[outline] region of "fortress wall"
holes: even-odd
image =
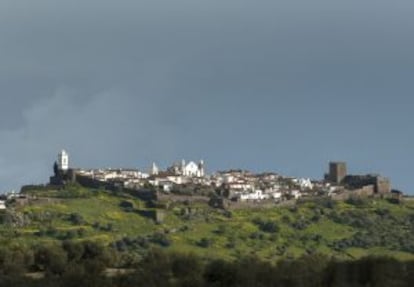
[[[339,194],[336,194],[332,196],[332,199],[337,200],[346,200],[350,198],[351,197],[366,197],[373,196],[375,193],[375,186],[373,185],[366,185],[368,186],[363,186],[362,188],[351,190],[345,190]]]

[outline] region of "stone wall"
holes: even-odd
[[[391,186],[390,182],[387,178],[381,177],[377,177],[376,182],[376,193],[381,194],[387,194],[391,192]]]
[[[131,189],[123,187],[123,184],[119,182],[102,182],[86,176],[78,175],[76,177],[76,182],[83,186],[88,188],[99,189],[104,189],[116,192],[119,191],[125,192],[134,196],[142,200],[146,201],[157,200],[157,195],[155,191],[143,189]]]
[[[337,194],[332,195],[331,198],[335,200],[346,200],[352,197],[366,197],[373,196],[375,193],[375,186],[373,185],[367,185],[358,189],[348,190],[346,189],[341,192]]]
[[[391,185],[390,181],[386,178],[381,176],[375,175],[350,175],[346,177],[345,176],[344,182],[343,182],[346,188],[354,190],[363,188],[364,186],[373,185],[374,187],[374,192],[378,194],[386,194],[391,192]]]

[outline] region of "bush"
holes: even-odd
[[[154,233],[150,238],[150,242],[157,244],[163,247],[169,247],[172,243],[170,239],[163,233]]]
[[[390,215],[390,211],[388,209],[382,208],[378,208],[380,209],[376,209],[374,212],[381,217],[388,217]]]
[[[307,228],[310,224],[310,222],[304,219],[298,219],[297,221],[291,224],[292,227],[298,230],[303,230]]]
[[[258,218],[257,218],[253,220],[253,223],[257,225],[261,231],[269,233],[275,233],[279,232],[280,229],[278,224],[276,222],[269,220],[265,220]]]
[[[68,262],[76,262],[80,261],[83,256],[84,252],[84,246],[82,243],[78,243],[70,240],[66,240],[62,243],[62,247],[65,252],[66,252],[67,256]]]
[[[337,206],[337,202],[331,198],[329,197],[324,197],[316,199],[315,200],[316,205],[318,206],[329,209],[333,209]]]
[[[353,205],[357,207],[361,207],[368,206],[370,202],[371,201],[367,198],[358,196],[350,196],[346,201],[347,204]]]
[[[226,233],[226,229],[227,230],[225,225],[219,225],[217,229],[213,231],[214,233],[218,235],[222,235]]]
[[[124,211],[128,212],[132,212],[134,209],[135,208],[133,203],[129,201],[121,201],[120,206]]]
[[[202,238],[201,240],[197,242],[197,246],[204,248],[206,248],[211,247],[214,243],[215,242],[211,239],[207,238]]]
[[[67,256],[63,249],[58,246],[37,246],[35,249],[34,256],[35,260],[34,265],[38,271],[45,271],[51,274],[61,275],[64,273],[67,261]]]
[[[251,233],[249,237],[251,238],[249,239],[258,240],[264,240],[265,238],[265,237],[264,233],[260,232],[253,232],[255,233]]]
[[[68,220],[73,224],[76,225],[81,225],[85,223],[85,222],[82,216],[78,213],[71,213],[69,216]]]

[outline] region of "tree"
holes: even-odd
[[[54,246],[37,246],[35,249],[35,263],[34,261],[35,266],[38,271],[45,271],[50,274],[54,274],[61,275],[64,273],[67,262],[67,258],[66,254],[63,249],[58,246]]]

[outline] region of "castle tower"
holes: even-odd
[[[346,163],[344,162],[330,162],[329,167],[329,180],[333,183],[340,184],[346,176],[347,174],[347,170]]]
[[[69,157],[68,153],[64,150],[62,150],[58,155],[57,165],[59,170],[62,171],[66,172],[69,168]]]

